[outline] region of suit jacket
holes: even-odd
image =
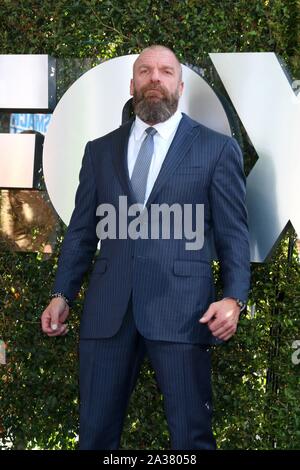
[[[146,205],[149,210],[151,204],[192,204],[194,218],[196,204],[204,204],[204,244],[201,250],[186,250],[187,238],[177,239],[172,238],[172,221],[170,239],[102,239],[100,253],[95,262],[85,298],[83,315],[81,321],[81,339],[112,337],[120,328],[131,293],[134,316],[138,330],[148,339],[191,343],[212,344],[216,342],[206,325],[197,322],[215,298],[213,277],[211,268],[212,246],[215,245],[221,268],[224,297],[235,297],[246,301],[250,282],[250,267],[247,213],[245,206],[245,180],[241,151],[236,141],[232,138],[216,132],[198,123],[184,114]],[[115,207],[118,217],[119,195],[127,196],[129,205],[136,202],[130,184],[127,165],[127,146],[132,120],[118,129],[86,145],[72,217],[62,246],[57,274],[53,291],[63,293],[72,301],[76,296],[82,282],[83,275],[91,265],[99,241],[96,234],[96,228],[99,218],[95,215],[98,204],[109,203]]]

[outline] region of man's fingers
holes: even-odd
[[[235,329],[235,324],[234,324],[231,322],[229,323],[225,321],[217,323],[213,322],[213,323],[208,325],[210,330],[215,336],[219,336],[223,334],[228,330]]]
[[[235,334],[236,330],[236,327],[232,326],[222,330],[222,332],[214,333],[212,334],[217,338],[225,341]]]
[[[60,322],[59,319],[59,314],[52,309],[48,307],[43,313],[41,319],[42,327],[42,331],[48,335],[49,336],[57,336],[62,335],[65,331],[67,327],[67,325]]]
[[[62,336],[64,336],[68,333],[69,329],[67,326],[65,330],[61,335]]]
[[[221,320],[217,318],[213,318],[208,322],[208,326],[211,331],[213,332],[217,332],[217,330],[220,330],[227,326],[228,326],[228,324],[226,320]]]
[[[59,324],[56,329],[46,334],[51,337],[58,336],[62,336],[66,334],[67,334],[68,330],[68,325],[66,324]]]
[[[59,326],[59,312],[55,310],[52,310],[50,316],[51,314],[51,327],[52,331],[54,331],[58,330]]]
[[[63,322],[67,319],[69,312],[69,308],[63,300],[58,298],[52,300],[48,306],[44,311],[41,317],[41,324],[43,332],[50,336],[55,336],[62,335],[65,331],[65,326]]]
[[[198,321],[202,323],[207,323],[212,319],[216,312],[214,303],[212,303],[208,309],[204,314],[200,320]]]
[[[53,331],[51,327],[51,316],[49,310],[46,309],[42,315],[41,319],[42,331],[47,334],[52,332]]]
[[[218,338],[224,341],[228,341],[234,334],[234,331],[232,334],[231,332],[225,335],[223,335],[220,337]]]

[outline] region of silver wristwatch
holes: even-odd
[[[240,312],[242,312],[246,307],[246,303],[243,301],[237,298],[233,298],[236,300],[237,304],[240,308]]]
[[[59,292],[54,292],[56,293],[52,293],[50,297],[51,299],[56,298],[62,298],[69,307],[70,305],[70,301],[63,293]]]

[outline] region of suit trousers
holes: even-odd
[[[119,449],[122,430],[130,397],[134,389],[144,357],[147,354],[154,370],[157,382],[163,397],[164,408],[170,433],[171,448],[176,450],[207,449],[215,449],[216,445],[211,426],[212,408],[210,346],[206,345],[150,340],[142,336],[136,328],[132,306],[131,297],[120,330],[112,337],[100,339],[81,339],[79,346],[80,374],[80,418],[79,449],[84,450],[98,450]]]

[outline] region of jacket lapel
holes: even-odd
[[[112,140],[112,153],[113,163],[123,189],[126,196],[128,196],[129,202],[131,204],[135,203],[135,197],[131,187],[128,171],[127,156],[128,142],[131,128],[134,118],[132,118],[126,123],[118,129],[119,133],[119,137]]]
[[[173,172],[185,156],[191,146],[194,139],[198,134],[199,130],[198,124],[183,113],[183,116],[181,120],[176,133],[168,151],[154,185],[146,203],[146,208],[150,205]],[[119,133],[119,137],[112,140],[112,149],[113,163],[123,189],[129,200],[129,204],[134,204],[136,201],[131,185],[128,172],[127,157],[128,142],[131,128],[134,118],[132,118],[125,124],[118,129]]]
[[[198,124],[183,113],[183,116],[181,120],[176,133],[168,151],[156,180],[146,203],[146,207],[148,208],[155,198],[165,183],[169,178],[186,155],[191,146],[194,139],[199,134],[199,128]]]

